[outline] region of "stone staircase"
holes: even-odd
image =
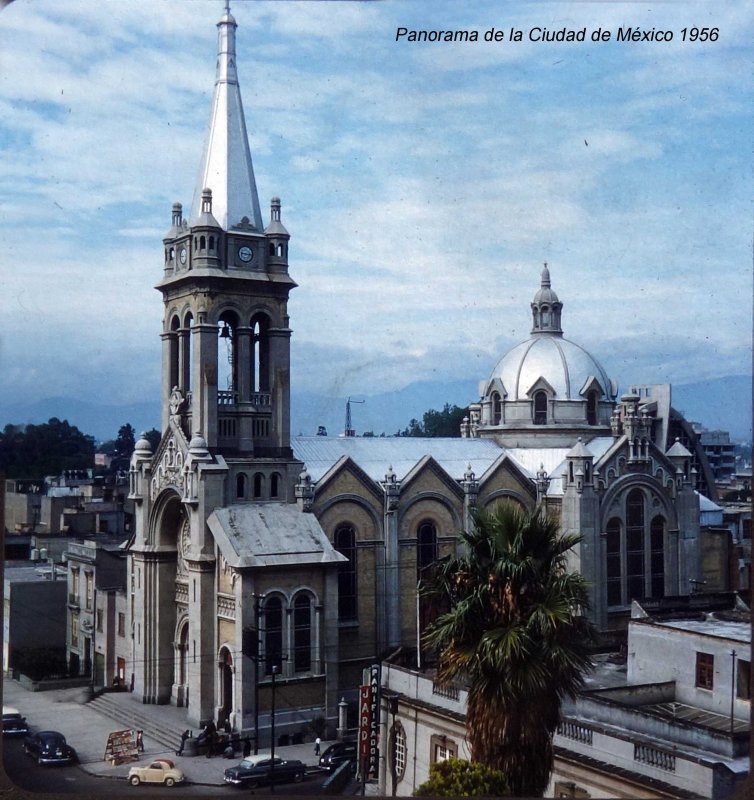
[[[174,751],[180,746],[180,733],[188,727],[185,717],[185,709],[180,709],[170,706],[141,704],[128,693],[122,692],[106,692],[87,703],[87,707],[117,722],[119,729],[131,728],[143,731],[145,739],[154,741],[168,750]]]

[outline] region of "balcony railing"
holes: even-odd
[[[674,772],[676,768],[676,756],[673,754],[648,745],[638,743],[634,745],[634,760],[638,762],[650,765],[667,771]]]
[[[589,745],[593,745],[593,733],[592,729],[573,721],[565,720],[559,724],[557,731],[558,734],[567,738]]]
[[[459,700],[460,695],[460,691],[458,687],[453,685],[441,685],[433,681],[432,688],[432,694],[438,696],[453,700]]]

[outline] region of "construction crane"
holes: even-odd
[[[352,426],[351,403],[357,403],[361,404],[365,403],[365,400],[354,400],[349,396],[346,402],[345,420],[344,437],[355,437],[355,430]]]

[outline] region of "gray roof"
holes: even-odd
[[[562,476],[567,470],[567,457],[573,448],[567,447],[560,448],[550,447],[548,448],[511,448],[506,451],[518,462],[523,466],[525,471],[534,479],[538,470],[543,467],[552,481],[547,491],[550,496],[563,494]],[[587,442],[589,452],[594,458],[595,465],[600,460],[615,441],[611,437],[597,437]]]
[[[296,505],[284,503],[265,503],[261,504],[239,504],[216,509],[209,517],[208,523],[223,556],[230,565],[238,568],[300,565],[305,564],[334,564],[347,559],[334,550],[317,520],[312,514],[301,512]]]
[[[499,457],[504,450],[492,439],[449,438],[387,437],[333,437],[313,436],[292,438],[292,446],[295,456],[303,462],[313,481],[317,482],[344,456],[348,456],[375,481],[384,481],[386,474],[391,465],[398,480],[403,480],[416,464],[427,455],[433,457],[454,480],[462,480],[469,464],[478,479]]]

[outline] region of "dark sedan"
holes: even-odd
[[[266,784],[275,783],[301,782],[305,776],[306,766],[301,760],[285,760],[278,757],[272,759],[268,753],[245,758],[236,766],[226,769],[224,775],[224,781],[229,784],[251,788]]]
[[[53,731],[42,731],[26,737],[24,741],[24,752],[37,759],[38,764],[70,764],[76,762],[76,753],[73,747],[67,744],[65,738],[61,733]]]
[[[28,734],[28,727],[25,719],[16,708],[3,705],[3,736],[19,736]]]
[[[356,742],[337,742],[327,747],[319,759],[319,766],[323,769],[330,771],[334,771],[337,767],[345,761],[353,761],[355,764],[357,757],[357,746]]]

